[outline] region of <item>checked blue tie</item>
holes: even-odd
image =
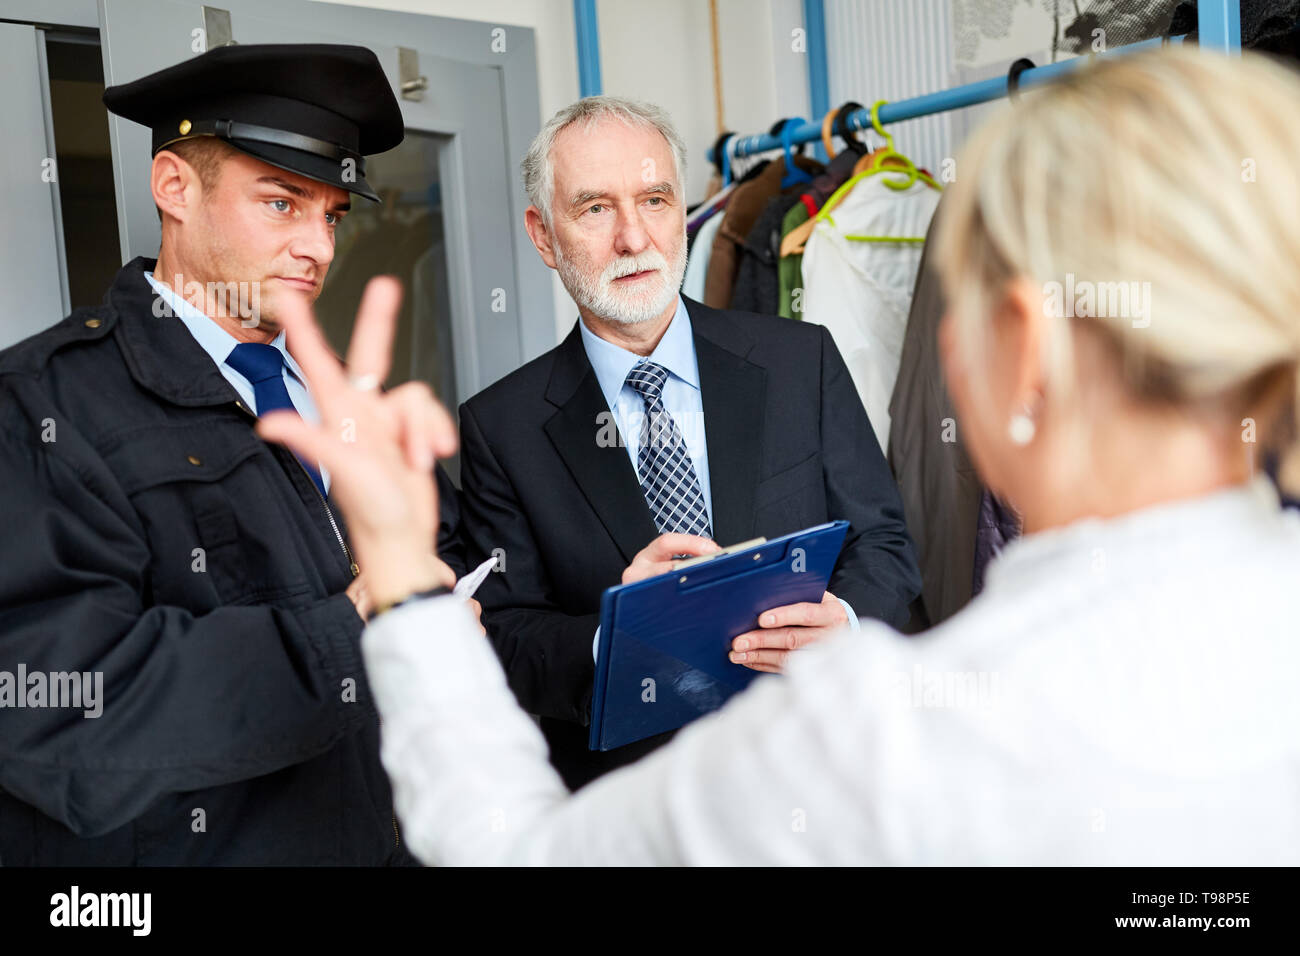
[[[643,398],[646,413],[640,430],[638,460],[640,483],[659,533],[684,533],[712,537],[708,513],[701,487],[681,431],[662,401],[662,390],[670,373],[654,362],[642,361],[632,368],[625,381]]]
[[[299,414],[291,400],[283,377],[284,357],[280,350],[271,345],[255,343],[242,343],[234,347],[225,363],[237,371],[253,385],[256,411],[259,416],[268,412],[284,409]],[[323,496],[326,496],[326,489],[320,473],[312,463],[297,456]]]

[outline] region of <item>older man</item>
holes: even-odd
[[[0,579],[0,671],[44,679],[16,690],[0,679],[0,860],[7,864],[378,864],[410,861],[400,838],[378,752],[378,724],[359,657],[358,641],[370,603],[341,518],[331,504],[329,473],[254,434],[259,415],[281,408],[315,419],[316,408],[278,322],[285,301],[316,299],[333,257],[335,228],[355,195],[376,199],[364,176],[364,154],[388,150],[404,137],[401,113],[377,58],[365,48],[327,45],[225,46],[104,94],[108,108],[153,130],[152,193],[163,224],[159,260],[136,259],[122,269],[104,300],[0,354],[0,522],[8,541]],[[75,677],[81,705],[51,693]]]
[[[715,310],[678,295],[686,261],[684,147],[666,115],[656,107],[612,97],[591,97],[560,111],[539,133],[523,162],[529,237],[577,303],[580,318],[562,344],[467,401],[460,409],[465,528],[471,561],[497,552],[505,564],[479,591],[490,635],[522,707],[540,716],[554,763],[572,788],[663,743],[663,736],[603,754],[586,750],[600,596],[606,587],[668,570],[675,554],[702,554],[759,535],[772,537],[835,518],[852,525],[822,602],[773,609],[733,645],[733,660],[760,670],[778,670],[786,654],[863,615],[902,626],[920,582],[895,486],[840,354],[823,328],[771,317]]]

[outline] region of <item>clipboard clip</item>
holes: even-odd
[[[726,547],[712,554],[692,557],[674,563],[673,567],[674,571],[682,570],[708,562],[767,542],[767,537],[759,537]],[[685,583],[684,579],[681,583]]]

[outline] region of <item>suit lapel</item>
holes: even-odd
[[[753,536],[755,495],[763,454],[764,428],[765,370],[745,360],[751,343],[726,314],[686,299],[687,309],[692,321],[706,431],[712,503],[712,528],[715,540],[725,546],[745,540]]]
[[[625,446],[616,442],[600,441],[602,437],[617,437],[618,433],[576,326],[561,345],[546,393],[547,400],[558,406],[558,411],[546,422],[545,431],[595,513],[613,538],[625,560],[630,563],[637,553],[658,534]]]

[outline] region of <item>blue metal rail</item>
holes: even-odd
[[[885,104],[879,110],[880,123],[888,124],[996,100],[1008,95],[1007,77],[997,77],[946,90]],[[1201,0],[1198,9],[1198,32],[1200,45],[1230,52],[1240,50],[1239,0]],[[1019,75],[1019,89],[1026,90],[1048,83],[1088,63],[1092,57],[1085,56],[1026,70]],[[730,158],[743,157],[782,148],[782,138],[764,133],[730,139],[727,144]],[[821,140],[821,117],[815,121],[799,120],[790,124],[789,139],[794,145]],[[1182,36],[1167,39],[1159,38],[1114,48],[1101,56],[1125,55],[1158,47],[1164,43],[1181,43]],[[871,126],[870,110],[864,109],[850,113],[843,124],[850,130],[860,130]],[[714,150],[709,149],[709,160],[714,161]]]
[[[1230,54],[1239,54],[1241,46],[1240,25],[1240,0],[1199,0],[1197,9],[1198,15],[1198,40],[1202,47],[1215,49]]]
[[[803,7],[810,108],[813,116],[823,116],[830,109],[828,57],[826,34],[824,0],[803,0]],[[816,148],[817,158],[826,161],[824,150],[819,144]]]
[[[579,73],[580,96],[584,98],[602,94],[602,84],[596,0],[574,0],[574,14]]]

